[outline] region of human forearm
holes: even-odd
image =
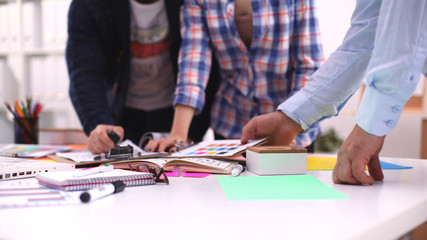
[[[190,124],[196,109],[189,106],[183,105],[176,105],[175,110],[173,124],[171,132],[169,137],[165,138],[150,140],[145,147],[145,151],[156,151],[160,152],[169,151],[176,151],[176,145],[177,141],[180,142],[186,142],[188,139],[188,133]]]
[[[176,105],[173,123],[170,135],[174,140],[178,140],[187,141],[189,128],[196,109],[189,106],[183,105]]]
[[[303,129],[307,129],[315,123],[323,119],[337,114],[343,106],[348,98],[361,86],[361,81],[370,58],[374,44],[375,35],[375,31],[378,19],[377,18],[381,1],[377,0],[373,1],[359,1],[352,19],[352,25],[347,34],[343,43],[314,74],[303,88],[285,102],[279,106],[279,109],[291,117],[301,125]]]
[[[377,29],[377,35],[375,41],[375,47],[364,80],[365,89],[356,120],[357,124],[364,130],[371,134],[378,136],[384,136],[396,126],[402,111],[406,103],[412,95],[420,78],[419,74],[422,70],[426,60],[427,40],[427,34],[424,29],[427,29],[427,17],[424,16],[427,9],[427,3],[422,1],[404,2],[395,1],[397,2],[383,2],[381,7],[382,11]]]
[[[70,88],[69,92],[72,102],[87,135],[99,124],[113,124],[113,120],[108,108],[103,72],[106,68],[105,53],[102,49],[102,45],[98,36],[96,35],[97,31],[96,25],[90,11],[90,3],[86,1],[73,1],[68,16],[68,38],[66,52],[66,58],[70,81]]]

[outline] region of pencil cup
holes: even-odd
[[[14,120],[15,136],[15,143],[20,144],[38,144],[38,118],[15,118]]]

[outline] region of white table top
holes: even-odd
[[[88,204],[81,204],[70,206],[36,207],[0,209],[0,239],[144,239],[144,235],[158,239],[302,239],[394,239],[406,233],[427,220],[427,160],[403,159],[381,159],[386,162],[415,167],[408,170],[384,170],[385,180],[370,186],[338,185],[333,183],[331,177],[332,171],[311,171],[307,172],[324,183],[349,196],[350,200],[258,201],[231,201],[227,199],[215,175],[200,179],[188,178],[170,178],[170,185],[158,185],[126,188],[123,193],[115,194]],[[251,172],[245,172],[241,175],[251,176]]]

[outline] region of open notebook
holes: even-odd
[[[18,158],[0,157],[0,180],[6,180],[22,178],[33,177],[38,173],[45,172],[75,170],[75,164],[61,163],[39,160],[33,160]]]

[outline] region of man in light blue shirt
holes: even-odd
[[[356,119],[357,124],[338,152],[338,161],[333,172],[333,179],[335,183],[342,183],[371,185],[376,180],[383,180],[383,175],[379,160],[379,153],[383,145],[385,137],[397,124],[403,108],[415,89],[421,72],[427,73],[427,2],[413,0],[409,1],[399,0],[358,0],[351,22],[351,26],[346,35],[342,44],[315,73],[305,87],[279,106],[277,112],[267,114],[255,117],[244,127],[242,134],[242,142],[246,143],[250,139],[269,137],[270,144],[282,144],[289,145],[294,137],[300,132],[326,118],[337,115],[346,102],[362,83],[366,86]],[[369,176],[364,172],[366,165],[369,170]]]

